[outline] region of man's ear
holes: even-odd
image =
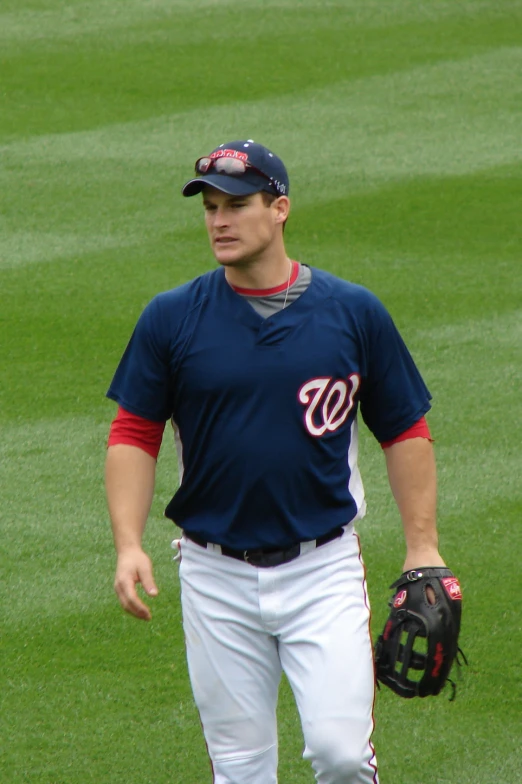
[[[276,224],[284,224],[288,217],[290,210],[290,199],[286,196],[281,196],[274,201],[271,206],[276,212]]]

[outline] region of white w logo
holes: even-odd
[[[354,405],[354,399],[360,385],[360,376],[354,373],[348,377],[347,382],[343,380],[334,380],[330,378],[316,378],[304,384],[299,390],[298,397],[300,403],[307,406],[304,419],[307,430],[314,436],[321,436],[327,431],[333,432],[345,422]]]

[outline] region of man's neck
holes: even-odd
[[[283,253],[273,256],[269,259],[265,258],[253,259],[233,265],[225,265],[225,277],[230,285],[237,288],[257,290],[270,289],[283,285],[289,280],[292,270],[292,263],[283,250]]]

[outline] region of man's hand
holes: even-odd
[[[141,584],[147,595],[153,597],[159,593],[153,577],[151,560],[141,548],[136,547],[131,549],[127,549],[119,553],[117,563],[114,586],[118,598],[124,610],[137,618],[147,621],[151,619],[151,613],[149,607],[141,601],[136,590],[136,585]]]
[[[403,567],[403,573],[407,572],[413,569],[418,569],[424,567],[445,567],[446,565],[436,548],[434,549],[428,549],[421,551],[408,551]],[[429,601],[432,605],[436,603],[436,598],[435,593],[429,584],[426,589],[426,594]]]
[[[120,602],[125,611],[140,619],[150,620],[151,616],[150,610],[140,599],[136,591],[137,584],[141,584],[148,596],[156,596],[158,591],[153,578],[151,561],[141,547],[142,538],[152,501],[155,480],[156,460],[150,455],[139,447],[123,444],[108,446],[106,465],[106,483],[107,497],[116,551],[118,555],[114,587]]]

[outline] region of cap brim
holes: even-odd
[[[261,177],[255,175],[248,179],[245,177],[233,177],[222,174],[207,174],[207,175],[195,178],[189,181],[183,186],[182,191],[183,196],[188,197],[196,195],[201,192],[206,185],[213,187],[227,194],[237,196],[246,195],[250,195],[265,189],[269,186],[269,181]]]

